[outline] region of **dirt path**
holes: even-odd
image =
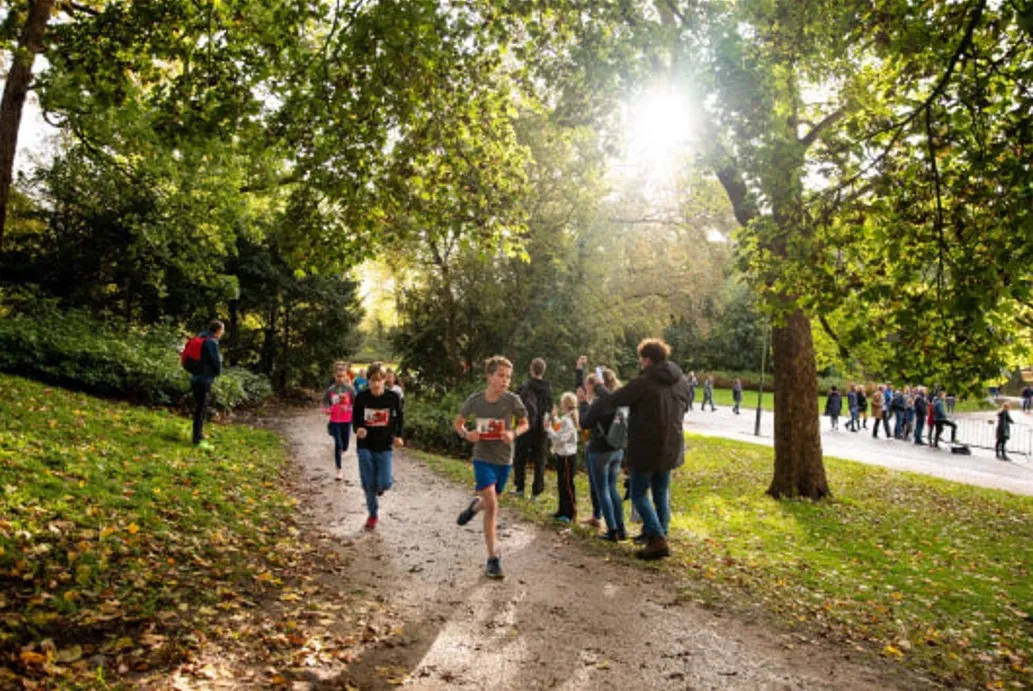
[[[483,577],[484,551],[479,519],[460,529],[454,521],[471,492],[436,475],[405,453],[395,453],[395,487],[382,499],[381,522],[374,534],[362,533],[365,509],[353,450],[345,458],[346,482],[333,481],[332,445],[320,412],[288,415],[277,426],[291,444],[299,475],[300,504],[340,543],[347,562],[343,575],[353,589],[386,604],[382,611],[371,614],[369,626],[380,632],[387,627],[398,634],[368,647],[339,680],[359,688],[480,689],[592,689],[604,686],[627,689],[815,689],[920,688],[922,682],[876,660],[866,665],[851,659],[846,650],[814,644],[790,649],[784,636],[678,601],[673,583],[660,572],[610,562],[587,551],[564,533],[528,525],[504,508],[501,540],[506,579],[500,583]]]

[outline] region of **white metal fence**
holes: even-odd
[[[987,413],[986,417],[956,417],[952,420],[957,424],[957,441],[972,447],[990,449],[996,449],[996,415],[992,413]],[[1017,423],[1012,426],[1011,434],[1006,447],[1006,453],[1017,455],[1033,456],[1033,427]],[[944,436],[949,438],[949,429],[944,431]]]

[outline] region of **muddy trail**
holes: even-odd
[[[383,605],[369,613],[367,627],[378,635],[349,666],[344,676],[325,687],[449,689],[593,689],[605,686],[626,689],[856,689],[929,687],[926,683],[883,661],[823,643],[790,646],[790,636],[680,600],[673,578],[657,570],[609,561],[585,548],[567,532],[527,524],[503,504],[500,535],[506,580],[493,582],[483,575],[485,556],[479,517],[463,528],[456,525],[456,516],[469,500],[473,485],[462,487],[435,474],[405,452],[395,452],[394,488],[383,496],[376,532],[362,531],[366,511],[353,448],[344,458],[345,481],[335,483],[331,441],[322,415],[317,411],[284,413],[274,426],[291,443],[299,508],[325,530],[344,556],[346,589]]]

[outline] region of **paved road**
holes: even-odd
[[[846,431],[841,418],[839,431],[831,431],[828,417],[822,417],[822,447],[826,455],[882,466],[898,470],[914,472],[984,487],[1002,489],[1018,494],[1033,495],[1033,459],[1016,455],[1010,463],[996,460],[993,451],[973,448],[971,456],[954,455],[946,447],[938,450],[886,438],[872,439],[870,420],[869,429],[856,433]],[[760,437],[754,436],[755,409],[744,410],[741,415],[734,415],[730,408],[719,408],[716,412],[692,410],[685,416],[685,429],[693,433],[723,437],[769,446],[773,445],[773,413],[763,411]],[[1033,416],[1013,410],[1012,415],[1022,433],[1033,423]],[[958,415],[986,420],[994,417],[992,413]]]

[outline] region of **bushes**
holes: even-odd
[[[459,458],[468,458],[470,453],[470,443],[459,438],[452,428],[452,424],[462,404],[471,393],[484,388],[483,382],[478,381],[467,386],[440,396],[407,396],[405,404],[405,438],[409,444],[424,450],[433,451]]]
[[[81,312],[62,312],[46,307],[28,315],[10,315],[0,318],[0,370],[95,394],[125,398],[142,404],[179,406],[190,398],[189,374],[180,366],[178,351],[185,339],[173,328],[158,328],[150,330],[117,331]],[[226,410],[259,403],[272,393],[267,379],[240,368],[229,368],[215,381],[212,404],[216,409]]]

